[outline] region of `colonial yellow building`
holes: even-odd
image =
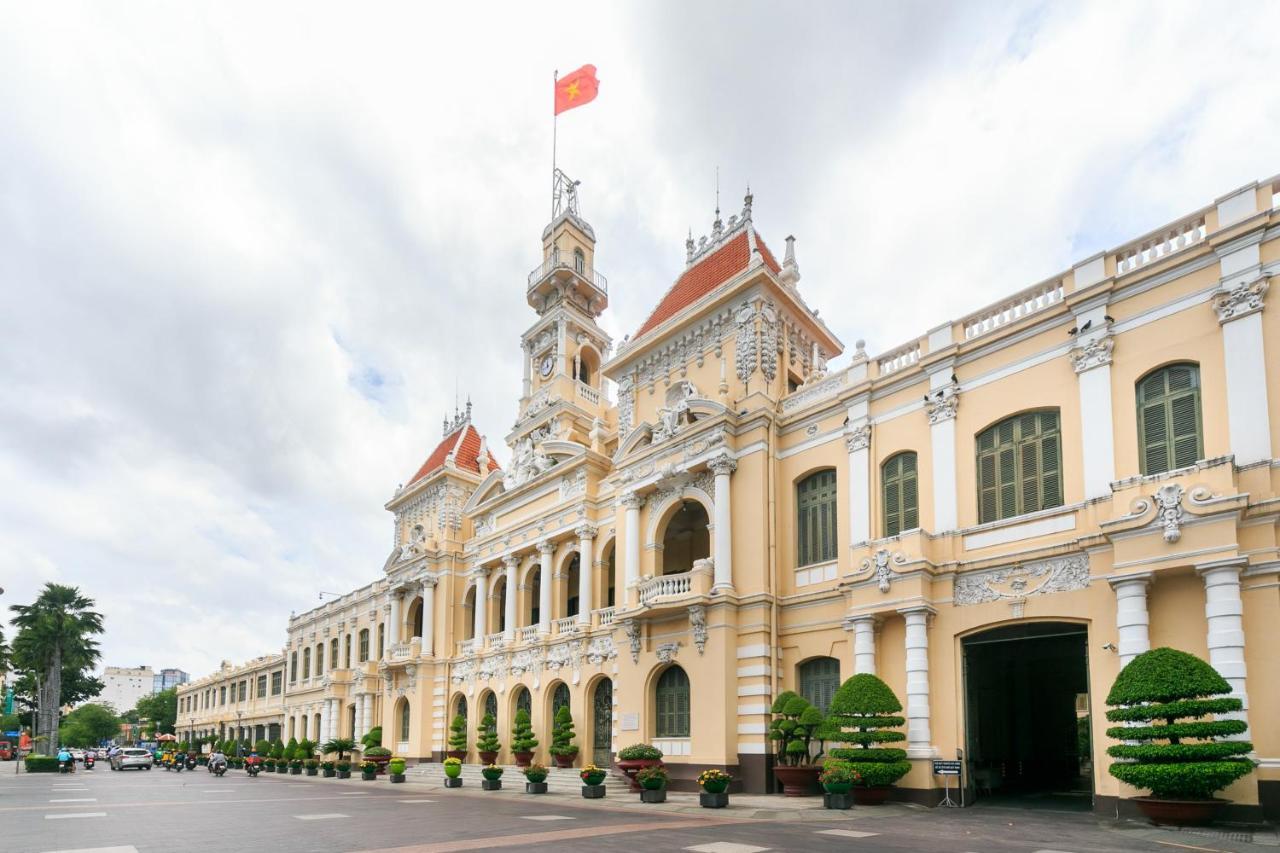
[[[481,714],[494,712],[505,745],[516,708],[529,708],[545,762],[554,709],[567,703],[578,727],[579,761],[603,764],[623,745],[648,740],[662,749],[679,785],[709,766],[728,768],[751,791],[771,789],[766,733],[772,697],[794,689],[824,707],[841,679],[874,671],[903,699],[912,769],[899,795],[932,804],[942,793],[929,759],[964,757],[966,796],[1055,792],[1112,812],[1128,791],[1107,774],[1104,697],[1120,666],[1145,649],[1169,644],[1207,659],[1229,680],[1252,722],[1280,716],[1280,681],[1273,655],[1280,642],[1280,311],[1266,309],[1269,277],[1280,270],[1280,181],[1250,184],[1166,226],[875,356],[859,341],[843,368],[827,366],[845,348],[805,299],[792,237],[782,243],[781,263],[756,229],[751,201],[686,249],[686,267],[637,331],[616,345],[596,322],[609,305],[608,283],[595,266],[596,236],[578,209],[575,185],[558,175],[557,213],[542,234],[542,260],[525,281],[532,322],[521,341],[523,375],[508,467],[499,469],[467,412],[445,423],[443,441],[385,507],[394,517],[394,547],[375,583],[292,619],[288,627],[285,736],[359,735],[381,724],[384,746],[422,762],[441,758],[451,716],[465,715],[472,745]],[[1280,806],[1280,728],[1253,725],[1258,770],[1225,793],[1254,814]]]
[[[177,708],[176,729],[180,739],[216,737],[220,740],[237,740],[249,746],[259,740],[280,738],[284,697],[284,657],[277,653],[263,656],[237,666],[225,660],[216,673],[177,687]]]

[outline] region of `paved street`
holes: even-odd
[[[218,780],[201,769],[177,774],[157,770],[114,773],[102,768],[69,776],[12,774],[12,764],[0,765],[0,849],[14,853],[85,850],[106,853],[205,851],[217,848],[299,853],[306,851],[381,851],[401,853],[512,847],[541,850],[635,849],[719,853],[822,850],[1085,853],[1104,851],[1245,851],[1265,848],[1227,838],[1155,831],[1134,825],[1127,829],[1102,827],[1089,815],[988,808],[953,811],[863,809],[835,817],[821,811],[789,814],[785,820],[748,820],[726,812],[687,813],[676,806],[641,807],[628,801],[590,803],[564,793],[533,797],[514,792],[487,794],[475,789],[447,790],[422,782],[393,786],[383,780],[372,783],[272,776],[250,779],[235,771]]]

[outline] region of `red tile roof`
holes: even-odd
[[[749,236],[745,228],[741,233],[732,238],[688,268],[677,280],[633,337],[638,338],[689,306],[703,298],[747,268],[750,262]],[[776,273],[780,271],[780,266],[760,236],[756,234],[756,243],[766,265]]]
[[[457,468],[480,474],[478,458],[482,443],[482,438],[476,429],[469,422],[463,429],[456,430],[445,437],[409,481],[410,485],[434,473],[443,467],[449,454],[456,451],[454,463]],[[490,471],[495,470],[499,467],[491,457],[489,465]]]

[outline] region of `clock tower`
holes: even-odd
[[[542,233],[543,262],[528,275],[525,298],[539,317],[522,336],[523,385],[517,422],[507,441],[513,447],[526,437],[532,445],[547,439],[575,441],[590,446],[594,434],[608,429],[609,409],[599,368],[609,355],[612,341],[595,321],[608,305],[607,280],[594,266],[595,236],[592,227],[580,216],[578,184],[557,169],[554,175],[552,220]]]

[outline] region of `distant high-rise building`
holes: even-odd
[[[104,687],[102,691],[94,701],[109,704],[119,713],[133,709],[140,699],[152,694],[155,681],[159,676],[148,666],[142,666],[129,668],[107,666],[102,676]]]
[[[188,683],[190,679],[189,674],[179,669],[167,668],[153,674],[153,688],[152,692],[156,693]]]

